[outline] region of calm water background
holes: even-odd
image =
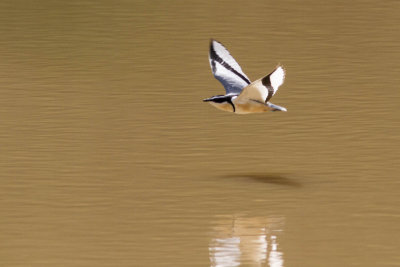
[[[47,1],[1,1],[0,7],[0,266],[331,266],[400,266],[400,151],[400,92],[400,1],[248,1]],[[287,108],[288,112],[241,116],[219,111],[200,100],[223,92],[222,86],[212,77],[207,57],[210,37],[223,42],[252,80],[267,74],[280,62],[287,68],[287,80],[271,101]]]

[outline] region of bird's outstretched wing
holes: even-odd
[[[276,93],[279,87],[283,84],[285,76],[285,70],[279,65],[273,72],[263,78],[257,80],[252,83],[243,89],[243,90],[237,99],[238,101],[242,100],[252,100],[261,102],[265,103],[269,101],[272,96]]]
[[[238,94],[242,91],[243,88],[250,84],[250,80],[244,73],[239,65],[235,60],[230,54],[228,50],[220,43],[214,40],[210,40],[210,44],[209,59],[211,68],[214,76],[218,80],[222,83],[225,88],[227,94],[233,93]]]

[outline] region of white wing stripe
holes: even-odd
[[[271,84],[274,90],[274,94],[283,83],[284,82],[285,74],[284,69],[280,66],[276,68],[276,70],[271,73],[270,78]]]
[[[285,72],[281,66],[278,66],[273,72],[262,79],[262,84],[267,88],[268,92],[267,98],[266,98],[265,102],[268,102],[282,84],[283,84],[285,76]]]
[[[250,80],[247,77],[243,72],[240,67],[237,63],[225,48],[219,43],[215,41],[212,41],[210,46],[210,50],[211,66],[214,73],[215,73],[216,68],[215,63],[215,61],[219,63],[228,70],[240,78],[248,84],[250,84]]]
[[[214,60],[214,64],[215,68],[213,70],[214,77],[219,81],[221,82],[225,89],[227,94],[239,94],[242,90],[242,89],[248,85],[246,82],[241,79],[236,75],[233,75],[232,72],[227,69],[222,65]]]

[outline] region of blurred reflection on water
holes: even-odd
[[[231,217],[220,217],[215,223],[213,231],[215,237],[210,241],[209,248],[211,267],[221,267],[240,266],[242,263],[250,266],[259,266],[282,267],[284,262],[283,252],[279,245],[279,238],[283,231],[284,221],[284,217],[247,217],[238,215]]]

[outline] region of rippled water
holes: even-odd
[[[259,1],[197,1],[187,2],[173,1],[81,1],[58,2],[6,1],[0,4],[0,174],[0,238],[0,266],[360,266],[397,266],[400,261],[399,163],[400,125],[399,101],[400,23],[399,19],[400,3],[396,1],[271,2]],[[212,76],[207,58],[209,38],[218,39],[230,50],[251,80],[267,75],[279,62],[287,69],[287,79],[271,102],[288,108],[288,113],[270,113],[242,116],[221,112],[200,100],[223,92],[222,86]]]

